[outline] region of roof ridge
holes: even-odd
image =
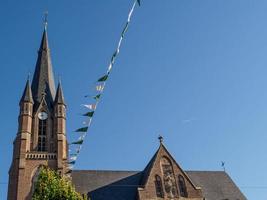
[[[77,171],[82,172],[80,171],[87,172],[85,171],[90,172],[134,172],[138,173],[143,171],[138,170],[140,171],[134,170],[88,170],[84,169],[86,170],[80,169],[76,169],[78,170],[73,170],[72,172],[76,171],[79,172]]]

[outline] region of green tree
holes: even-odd
[[[63,177],[62,177],[55,171],[48,168],[42,167],[40,170],[37,181],[34,186],[34,191],[33,195],[32,200],[82,200],[86,199],[84,198],[77,192],[75,190],[71,183],[67,178]]]

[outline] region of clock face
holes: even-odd
[[[41,112],[38,114],[38,118],[41,120],[45,120],[49,117],[48,116],[46,112]]]

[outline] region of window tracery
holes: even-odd
[[[161,166],[163,174],[163,178],[165,191],[168,197],[172,198],[176,197],[178,192],[177,191],[177,187],[174,174],[173,168],[171,162],[168,158],[164,157],[161,160]]]
[[[185,182],[184,177],[180,175],[178,175],[178,180],[180,195],[183,197],[187,197],[188,196],[187,191],[186,185]]]
[[[42,152],[46,151],[47,147],[46,146],[47,130],[46,132],[47,126],[47,120],[43,120],[39,119],[38,130],[38,151],[42,151]]]
[[[164,198],[164,193],[162,183],[161,177],[158,175],[156,175],[155,178],[155,185],[156,193],[157,197]]]

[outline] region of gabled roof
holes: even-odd
[[[29,78],[26,83],[26,85],[22,96],[20,100],[20,103],[24,102],[28,102],[33,103],[33,100],[31,88]]]
[[[143,171],[119,171],[97,170],[73,170],[71,175],[73,184],[78,192],[82,194],[87,194],[92,200],[136,200],[137,198],[138,190],[146,184],[154,165],[158,162],[157,156],[169,154],[168,155],[174,162],[180,168],[174,159],[162,143]],[[184,175],[193,186],[199,190],[200,187],[206,200],[247,200],[246,198],[232,180],[226,172],[220,171],[184,171],[181,169]]]
[[[95,170],[74,170],[72,173],[72,181],[77,191],[82,194],[86,194],[88,193],[92,200],[136,200],[137,190],[141,185],[142,177],[144,172],[140,171],[117,171]],[[227,173],[222,171],[184,171],[191,179],[195,185],[202,188],[205,200],[247,200],[246,198],[239,189],[234,183]]]
[[[48,44],[48,40],[46,28],[45,28],[43,32],[41,44],[38,52],[38,56],[37,60],[34,74],[32,84],[32,90],[34,102],[35,103],[39,104],[42,98],[44,92],[46,95],[46,100],[48,104],[48,105],[52,105],[53,101],[55,97],[55,87],[54,78],[51,60],[50,56],[50,52]]]
[[[158,149],[146,167],[143,172],[143,175],[142,179],[141,184],[143,187],[147,182],[152,169],[153,169],[154,164],[159,156],[160,152],[165,152],[168,156],[180,170],[184,175],[184,176],[195,189],[200,189],[198,188],[197,188],[188,176],[179,165],[169,152],[162,142],[160,142],[160,145]]]

